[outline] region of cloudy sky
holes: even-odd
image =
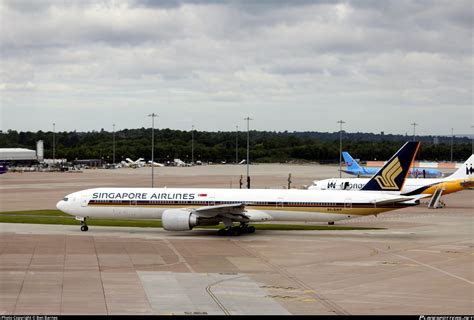
[[[146,115],[152,112],[159,114],[155,127],[189,130],[193,124],[198,130],[229,131],[246,127],[243,117],[252,116],[251,129],[277,131],[338,131],[338,119],[346,120],[344,127],[349,132],[413,133],[412,121],[418,123],[417,134],[450,134],[452,126],[455,132],[470,133],[473,122],[473,8],[472,1],[304,1],[251,1],[193,1],[163,0],[97,1],[1,0],[0,4],[1,42],[0,89],[1,101],[1,130],[51,130],[54,122],[57,131],[72,130],[83,131],[118,128],[151,127],[151,119]]]

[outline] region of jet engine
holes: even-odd
[[[199,217],[191,211],[180,209],[170,209],[164,211],[162,217],[162,222],[164,230],[173,231],[186,231],[190,230],[196,226],[209,226],[218,225],[222,219],[221,217],[210,217],[212,218]]]
[[[164,230],[175,231],[187,231],[198,225],[198,221],[197,216],[190,211],[179,209],[170,209],[164,211],[162,215],[162,222]]]

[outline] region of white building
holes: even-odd
[[[22,148],[0,148],[0,161],[11,161],[32,160],[37,160],[37,158],[36,151]]]

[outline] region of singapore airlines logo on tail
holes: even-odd
[[[386,190],[398,190],[398,187],[395,181],[396,177],[403,171],[399,160],[397,156],[383,171],[379,176],[375,177],[375,179],[379,185],[381,189]]]

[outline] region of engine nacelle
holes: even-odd
[[[198,220],[196,215],[189,211],[180,209],[170,209],[164,211],[162,215],[162,225],[165,230],[174,231],[186,231],[190,230],[198,224]]]

